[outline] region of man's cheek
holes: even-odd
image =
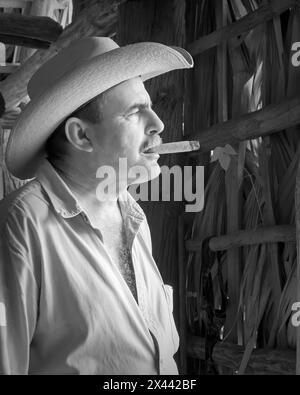
[[[131,139],[122,144],[122,145],[120,148],[120,153],[129,160],[135,161],[139,159],[140,155],[140,145],[136,143],[137,142],[132,139]]]
[[[107,147],[108,152],[111,152],[115,154],[119,157],[126,157],[126,148],[124,144],[117,139],[115,138],[116,139],[112,139]]]

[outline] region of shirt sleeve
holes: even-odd
[[[33,243],[33,234],[28,219],[22,210],[14,210],[14,213],[9,215],[0,232],[0,375],[21,375],[28,374],[30,345],[32,340],[37,320],[38,292],[38,288],[34,269],[37,258]]]

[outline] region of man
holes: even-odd
[[[190,54],[179,48],[172,48],[156,43],[140,43],[120,48],[111,39],[95,37],[80,40],[62,51],[43,66],[30,81],[28,89],[31,100],[12,131],[7,149],[6,162],[10,171],[19,178],[36,178],[1,202],[0,214],[0,374],[178,374],[173,356],[178,348],[178,336],[172,314],[172,301],[170,290],[164,284],[152,256],[150,234],[144,213],[127,192],[127,187],[135,181],[129,174],[132,167],[139,166],[145,169],[150,178],[159,175],[158,155],[151,153],[151,148],[161,143],[160,134],[163,130],[163,124],[151,107],[151,100],[143,84],[144,80],[174,69],[193,67]],[[115,179],[107,180],[107,188],[101,190],[97,173],[104,167],[114,169]],[[124,175],[119,167],[120,159],[126,159],[128,170]]]

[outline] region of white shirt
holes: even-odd
[[[39,170],[37,178],[7,197],[0,205],[0,374],[56,374],[131,375],[179,374],[173,356],[178,348],[179,340],[173,317],[171,288],[164,284],[151,252],[151,238],[146,218],[141,208],[127,192],[119,202],[126,227],[136,280],[138,304],[116,265],[112,261],[103,242],[99,229],[93,228],[87,216],[79,206],[73,194],[47,160]]]

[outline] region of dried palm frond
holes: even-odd
[[[231,322],[233,327],[242,313],[243,341],[246,350],[241,366],[240,373],[246,371],[247,363],[254,347],[295,347],[296,341],[295,329],[290,324],[291,307],[296,297],[296,274],[295,269],[296,247],[294,243],[271,243],[267,245],[256,245],[243,248],[240,263],[242,275],[240,284],[236,284],[240,291],[239,304],[239,311]],[[300,30],[300,10],[290,10],[290,19],[277,17],[253,30],[229,46],[228,58],[231,65],[228,82],[228,101],[236,104],[228,107],[234,117],[234,108],[247,108],[247,112],[259,110],[267,104],[281,102],[287,95],[292,96],[300,81],[300,76],[295,77],[293,69],[289,65],[291,43]],[[295,182],[300,150],[298,147],[299,133],[298,127],[266,138],[249,141],[243,146],[233,147],[238,155],[230,157],[231,164],[242,178],[240,182],[242,212],[241,229],[255,229],[261,225],[295,224],[295,210],[294,206]],[[226,208],[225,185],[225,168],[216,163],[207,170],[210,175],[205,189],[205,206],[202,213],[195,215],[193,237],[203,241],[209,236],[226,233],[226,220],[230,214]],[[201,331],[201,303],[200,274],[203,263],[200,253],[190,257],[187,273],[188,277],[187,286],[194,298],[193,305],[188,303],[190,329],[197,333]],[[260,5],[262,1],[240,0],[230,0],[230,15],[233,21],[254,10]],[[228,285],[227,266],[231,264],[223,253],[222,262],[224,282]],[[202,81],[201,89],[205,92],[209,92],[211,81]],[[216,281],[214,288],[216,300],[220,301],[221,293]],[[213,278],[217,278],[217,267],[213,266],[211,271]],[[232,330],[228,326],[225,341]],[[217,110],[214,106],[215,115],[211,118],[217,117]]]

